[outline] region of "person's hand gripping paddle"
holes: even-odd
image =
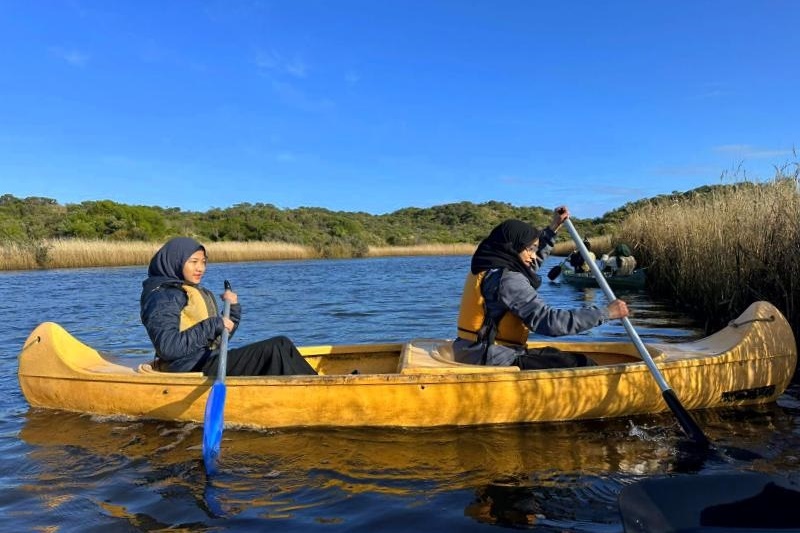
[[[682,429],[691,440],[702,447],[707,448],[711,445],[709,440],[679,400],[675,393],[666,382],[628,318],[624,316],[621,320],[624,327],[643,360],[662,392],[662,397],[666,404],[675,415]],[[616,298],[608,283],[595,262],[591,258],[587,249],[577,231],[568,217],[564,223],[577,247],[609,302],[613,302]]]

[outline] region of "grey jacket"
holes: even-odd
[[[547,305],[523,274],[505,269],[495,269],[488,272],[480,288],[485,299],[487,312],[498,322],[505,312],[510,312],[519,317],[532,332],[540,335],[551,336],[570,335],[590,329],[603,323],[609,318],[607,308],[600,308],[593,306],[569,310],[553,308]],[[481,364],[486,345],[457,337],[453,344],[455,359],[460,362],[474,364]],[[494,344],[488,347],[486,364],[498,366],[513,365],[517,356],[525,353],[525,345],[513,346]]]

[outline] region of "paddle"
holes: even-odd
[[[218,364],[218,372],[214,383],[211,388],[206,405],[203,429],[202,453],[207,475],[211,475],[216,472],[217,459],[219,455],[224,423],[224,409],[226,394],[226,389],[224,381],[226,372],[229,332],[225,328],[222,334]],[[224,301],[223,317],[229,318],[230,312],[230,302]],[[226,279],[224,283],[225,290],[231,290],[231,283]]]
[[[675,415],[682,428],[689,438],[699,445],[706,447],[710,446],[709,440],[688,412],[682,405],[672,389],[667,384],[632,325],[628,317],[622,317],[622,322],[627,332],[657,383],[662,392],[662,396],[665,402]],[[599,285],[610,302],[614,301],[616,298],[605,278],[600,271],[596,263],[590,259],[589,253],[571,221],[567,218],[564,223],[585,261],[589,266]]]
[[[552,281],[554,281],[560,275],[564,265],[567,259],[565,258],[560,264],[554,267],[548,272],[547,277]]]

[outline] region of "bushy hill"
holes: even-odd
[[[508,203],[492,201],[483,203],[461,202],[422,208],[404,208],[388,214],[374,215],[362,212],[343,212],[314,207],[282,209],[271,204],[247,203],[200,212],[154,206],[127,205],[105,200],[62,205],[53,199],[41,197],[18,198],[8,194],[0,196],[0,242],[26,242],[55,238],[77,238],[93,240],[117,240],[161,241],[176,235],[189,235],[204,241],[276,241],[316,247],[321,250],[335,248],[347,255],[362,256],[369,246],[403,246],[429,244],[478,243],[497,223],[509,218],[517,218],[541,227],[549,223],[551,212],[549,208],[530,206],[514,206]],[[757,187],[755,183],[743,182],[737,184],[704,186],[685,192],[678,192],[630,202],[595,219],[572,219],[580,233],[586,236],[614,234],[623,219],[644,206],[665,202],[680,202],[730,188]],[[558,239],[566,240],[570,237],[563,231]]]
[[[421,244],[478,243],[497,223],[509,218],[523,219],[541,227],[549,223],[552,210],[542,207],[513,206],[507,203],[493,201],[480,204],[462,202],[425,208],[406,208],[388,214],[374,215],[362,212],[344,212],[312,207],[281,209],[269,204],[239,204],[223,209],[212,209],[203,213],[152,206],[131,206],[107,200],[61,205],[54,199],[38,197],[18,198],[8,194],[0,197],[0,241],[24,242],[48,238],[73,238],[122,241],[127,240],[160,241],[176,235],[191,235],[203,241],[277,241],[326,248],[333,246],[351,250],[352,255],[361,255],[368,246],[403,246]],[[593,235],[591,221],[573,220],[582,231]]]

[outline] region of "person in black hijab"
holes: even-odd
[[[214,294],[200,285],[207,263],[206,248],[195,240],[187,237],[176,237],[164,244],[151,259],[140,299],[141,320],[155,348],[156,358],[154,366],[160,370],[175,372],[202,371],[205,375],[214,376],[218,368],[220,338],[224,328],[233,336],[241,319],[241,307],[235,292],[227,289],[221,297],[230,303],[230,317],[226,318],[220,315]],[[316,372],[302,356],[289,338],[278,336],[227,351],[227,375],[277,375],[316,374]]]
[[[589,264],[585,262],[584,258],[580,251],[576,249],[568,258],[568,262],[576,274],[586,274],[591,276],[591,270]],[[589,252],[589,257],[591,261],[595,261],[597,259],[591,249],[591,244],[589,240],[585,239],[583,243],[586,248]]]
[[[472,258],[470,271],[465,282],[458,322],[458,336],[453,343],[455,360],[465,363],[504,366],[515,365],[524,370],[595,365],[593,361],[582,354],[563,352],[551,347],[531,349],[526,346],[529,332],[549,336],[571,335],[601,324],[610,319],[622,318],[628,314],[627,304],[619,299],[604,308],[594,306],[568,310],[550,307],[542,299],[537,290],[542,282],[536,271],[552,250],[556,233],[569,214],[568,208],[562,206],[554,210],[551,224],[541,231],[521,220],[507,220],[496,226],[477,248]]]
[[[496,268],[503,268],[522,273],[530,282],[534,288],[538,289],[542,281],[535,271],[542,258],[538,255],[538,247],[527,250],[528,246],[532,246],[539,238],[540,232],[528,223],[512,219],[504,222],[494,228],[487,238],[481,242],[473,255],[471,262],[471,270],[473,274]],[[524,262],[521,253],[524,249],[529,251],[535,265]]]

